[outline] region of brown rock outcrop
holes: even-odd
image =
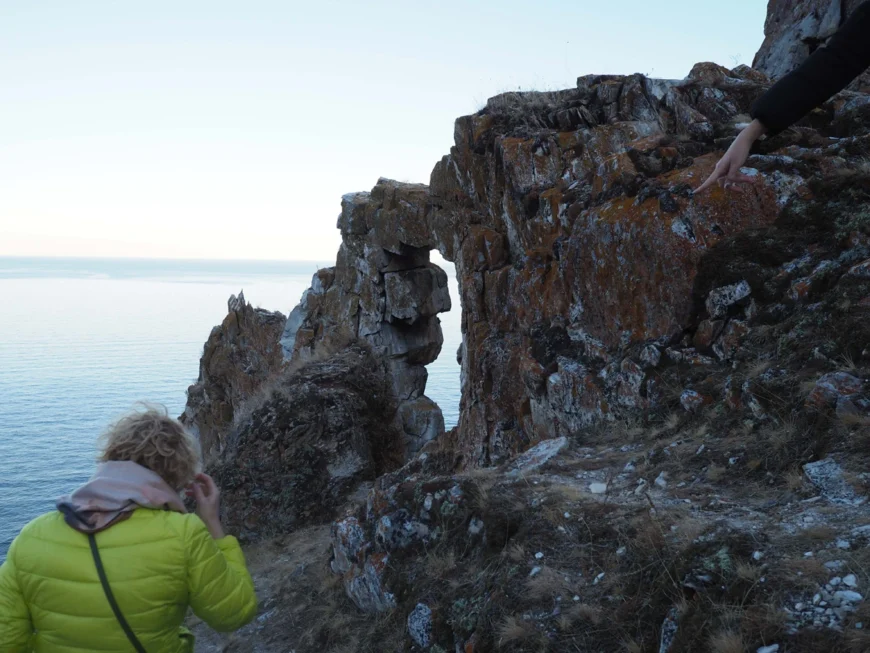
[[[250,413],[228,434],[219,461],[209,469],[222,489],[222,505],[224,521],[229,531],[248,539],[289,532],[307,524],[328,522],[333,513],[360,484],[397,467],[403,461],[401,437],[392,425],[396,408],[386,364],[365,345],[351,343],[332,354],[322,353],[322,359],[308,362],[297,369],[288,369],[276,377],[251,400]]]
[[[252,307],[241,291],[238,296],[232,295],[228,302],[228,315],[221,324],[213,329],[204,347],[197,382],[189,387],[187,405],[179,420],[199,437],[206,463],[212,461],[223,447],[225,437],[240,409],[264,382],[279,371],[284,363],[279,340],[287,320],[282,314]]]
[[[441,274],[427,264],[429,248],[456,264],[462,310],[462,397],[457,439],[468,466],[495,464],[540,439],[573,433],[591,423],[654,407],[658,397],[645,345],[671,346],[700,321],[751,309],[751,296],[709,317],[705,305],[710,288],[699,288],[698,263],[723,238],[775,222],[790,199],[812,195],[806,180],[821,170],[852,165],[832,152],[844,146],[806,129],[768,142],[748,161],[759,181],[744,194],[725,194],[720,188],[696,199],[690,191],[707,176],[767,82],[765,76],[744,66],[730,71],[714,64],[698,64],[684,81],[653,80],[640,76],[583,76],[575,89],[552,93],[510,93],[491,99],[481,112],[456,121],[454,148],[433,170],[430,187],[380,180],[372,192],[345,196],[339,221],[343,242],[334,268],[318,272],[301,305],[291,314],[283,340],[289,356],[305,358],[334,329],[345,329],[371,343],[393,366],[397,395],[409,404],[401,411],[410,453],[440,429],[417,408],[437,414],[425,395],[425,364],[436,357],[442,340],[434,313],[450,307]],[[690,351],[673,351],[671,359],[702,365],[713,359]],[[727,358],[734,344],[712,342],[700,341]],[[849,108],[832,101],[829,115],[847,116]],[[734,340],[734,327],[720,332]]]

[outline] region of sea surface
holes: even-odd
[[[202,347],[213,326],[221,323],[227,312],[227,298],[243,289],[247,300],[256,306],[287,314],[297,303],[320,264],[313,262],[272,262],[6,258],[0,257],[0,498],[0,561],[17,532],[31,519],[53,508],[55,499],[83,483],[95,469],[96,439],[105,427],[139,401],[162,403],[174,417],[183,412],[187,387],[196,380]],[[447,429],[457,423],[459,400],[459,370],[455,354],[461,341],[458,298],[453,266],[436,260],[449,274],[453,310],[441,316],[445,342],[439,359],[429,366],[427,393],[443,409]]]

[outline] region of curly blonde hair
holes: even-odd
[[[170,418],[165,406],[143,405],[141,409],[130,413],[111,425],[101,438],[100,462],[119,461],[132,461],[160,475],[173,489],[179,490],[192,481],[201,468],[200,444],[177,420]]]

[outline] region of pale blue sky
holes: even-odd
[[[371,189],[379,176],[426,183],[434,163],[451,147],[454,118],[478,110],[489,97],[505,90],[569,88],[582,73],[639,73],[682,79],[695,62],[749,63],[761,42],[766,1],[734,0],[724,3],[681,0],[537,1],[414,2],[153,0],[147,2],[76,0],[0,0],[0,255],[143,256],[211,258],[332,259],[340,240],[334,225],[342,193]]]

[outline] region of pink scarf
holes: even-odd
[[[111,461],[99,465],[93,477],[70,495],[59,498],[56,507],[64,514],[66,522],[73,528],[84,533],[97,533],[127,518],[139,507],[166,510],[185,513],[186,509],[179,495],[156,473],[135,463],[127,461]]]

